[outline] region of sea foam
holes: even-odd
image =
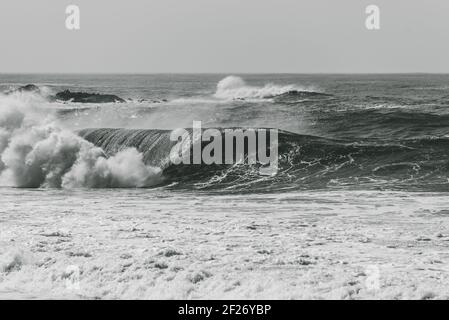
[[[160,169],[145,164],[142,159],[142,154],[132,148],[125,149],[110,157],[106,157],[102,150],[70,131],[58,125],[53,114],[45,106],[46,101],[32,93],[18,96],[0,96],[0,185],[6,186],[25,187],[35,188],[40,187],[87,187],[91,188],[136,187],[148,187],[161,182],[161,173]]]
[[[284,85],[266,84],[263,86],[253,86],[249,85],[241,78],[237,76],[228,76],[220,81],[219,81],[214,97],[221,99],[231,100],[236,99],[260,99],[274,97],[289,92],[306,92],[311,90],[308,88],[300,87],[296,85]]]

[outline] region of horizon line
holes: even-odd
[[[449,74],[449,71],[445,72],[23,72],[0,72],[0,75],[227,75],[297,75],[445,75]]]

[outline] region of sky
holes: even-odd
[[[418,72],[449,73],[449,0],[206,0],[0,0],[0,73],[375,73],[395,73]],[[80,7],[80,31],[66,30],[66,7],[72,3]],[[380,30],[367,30],[365,8],[373,3],[380,8]]]

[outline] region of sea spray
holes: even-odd
[[[45,101],[32,94],[21,94],[20,96],[0,97],[0,185],[35,188],[40,187],[86,187],[93,188],[104,187],[148,187],[161,182],[161,169],[145,165],[142,159],[142,154],[131,148],[123,150],[112,156],[107,158],[102,150],[70,131],[58,126],[52,113],[45,109]]]
[[[82,153],[79,159],[68,173],[63,177],[62,186],[65,187],[128,187],[146,187],[154,185],[162,181],[160,169],[145,165],[143,161],[142,154],[135,149],[131,148],[118,152],[114,157],[107,158],[97,153],[102,150],[98,148],[91,148],[88,152]],[[96,153],[91,151],[96,149]]]
[[[263,86],[252,86],[247,84],[242,78],[235,76],[228,76],[218,82],[216,91],[214,95],[216,98],[229,100],[238,99],[260,99],[273,97],[290,92],[306,92],[311,91],[311,89],[297,86],[295,85],[284,85],[266,84]]]

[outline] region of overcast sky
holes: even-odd
[[[259,72],[308,73],[407,72],[449,72],[449,0],[218,0],[0,0],[0,73],[19,72],[86,72],[90,73],[105,72],[131,73],[192,72],[248,73]],[[81,30],[69,32],[65,27],[65,7],[70,4],[79,5],[81,12]],[[375,4],[381,8],[381,30],[369,32],[365,27],[365,6]]]

